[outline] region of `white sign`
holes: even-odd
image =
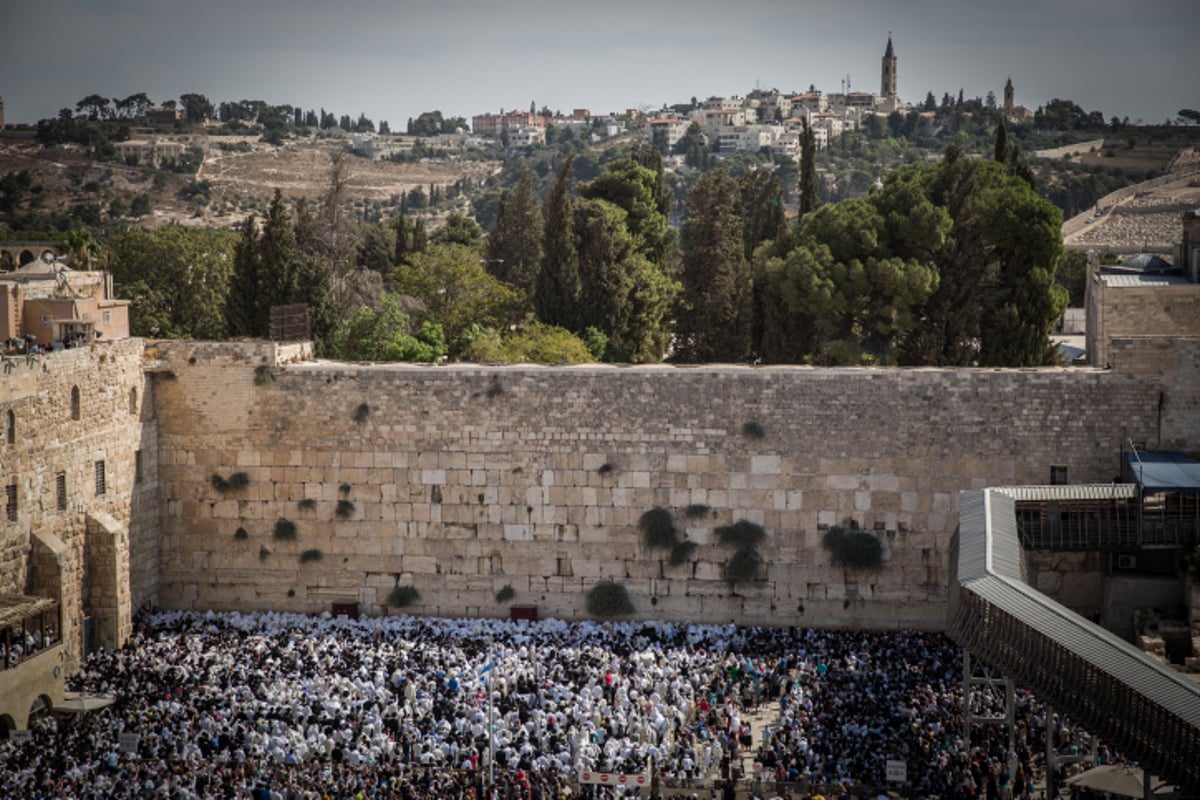
[[[26,743],[32,740],[32,736],[31,731],[27,730],[11,730],[9,733],[9,738],[16,743]]]
[[[901,760],[886,760],[886,781],[893,782],[903,783],[907,781],[907,771],[906,762]]]
[[[648,786],[650,782],[649,775],[640,773],[634,774],[585,771],[580,773],[579,779],[581,784],[591,784],[611,786],[630,786],[637,787]]]

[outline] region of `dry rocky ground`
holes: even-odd
[[[41,186],[37,208],[41,212],[66,211],[79,202],[97,203],[106,210],[113,197],[131,198],[144,192],[151,198],[152,214],[126,220],[149,228],[174,223],[194,226],[225,227],[242,221],[251,211],[265,209],[276,187],[288,196],[317,198],[328,189],[332,154],[347,144],[344,140],[299,140],[277,147],[261,143],[254,138],[214,137],[196,143],[205,145],[205,159],[197,177],[110,162],[93,162],[81,148],[71,146],[46,149],[31,140],[0,139],[0,174],[29,170],[35,186]],[[407,165],[346,155],[347,199],[361,204],[380,203],[388,205],[402,193],[421,186],[428,193],[430,184],[445,187],[465,177],[477,186],[501,167],[499,162],[459,160],[427,160]],[[201,210],[180,196],[181,189],[194,180],[209,182],[211,202]],[[221,149],[219,143],[235,145],[245,140],[251,149],[248,153]]]

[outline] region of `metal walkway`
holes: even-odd
[[[948,632],[959,643],[1035,693],[1041,699],[1062,710],[1152,772],[1191,792],[1200,791],[1200,688],[1116,636],[1031,588],[1025,580],[1024,557],[1017,526],[1015,494],[1026,500],[1030,487],[1017,489],[994,488],[960,493],[957,568],[958,591],[951,591]],[[1053,487],[1058,493],[1075,487]]]

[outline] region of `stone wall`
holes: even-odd
[[[158,589],[157,441],[149,388],[143,370],[143,341],[131,338],[37,356],[5,359],[0,375],[0,420],[5,422],[5,436],[0,439],[0,476],[6,486],[16,485],[17,520],[0,520],[0,591],[32,593],[61,600],[67,663],[73,666],[82,650],[83,618],[92,612],[89,600],[104,596],[107,610],[100,624],[114,623],[113,639],[117,644],[128,631],[129,609],[154,600]],[[89,555],[93,563],[128,564],[135,577],[104,592],[95,592],[89,568]],[[108,520],[118,534],[102,545],[86,534],[89,515]],[[104,493],[98,493],[97,462],[103,462]],[[59,475],[65,489],[65,509],[59,506]],[[88,551],[97,544],[109,549],[105,556]],[[8,443],[8,412],[12,412],[12,442]],[[142,479],[134,471],[141,451]],[[72,401],[72,389],[78,389],[78,404]]]
[[[1083,369],[1012,370],[605,367],[366,366],[311,361],[268,345],[162,342],[153,354],[174,379],[156,378],[162,508],[161,604],[181,608],[327,610],[333,602],[358,600],[366,613],[379,613],[394,585],[414,585],[422,596],[411,612],[447,615],[506,615],[495,592],[512,585],[516,604],[538,606],[542,616],[585,617],[584,592],[608,577],[627,586],[639,616],[699,621],[882,627],[943,627],[958,491],[991,485],[1047,483],[1051,466],[1067,466],[1072,482],[1109,481],[1118,470],[1122,435],[1152,442],[1161,427],[1157,379],[1132,372]],[[834,567],[820,543],[824,528],[849,522],[878,533],[886,545],[886,565],[877,573]],[[759,580],[730,586],[721,576],[732,551],[716,542],[715,528],[744,518],[768,531]],[[646,551],[636,527],[642,513],[657,506],[671,508],[697,549],[689,563],[671,567],[662,551]],[[248,486],[220,491],[213,484],[245,472]],[[276,538],[278,520],[295,523],[295,539]],[[686,507],[707,506],[701,517],[687,519]]]

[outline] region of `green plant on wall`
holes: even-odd
[[[302,552],[299,557],[300,564],[323,560],[323,552],[317,548],[310,548]]]
[[[366,421],[370,411],[370,406],[364,402],[358,405],[353,413],[352,417],[353,421],[360,424]]]
[[[602,618],[608,618],[632,614],[635,610],[625,586],[606,579],[594,585],[586,594],[586,608],[589,614]]]
[[[833,564],[851,568],[870,570],[882,569],[883,545],[879,537],[872,532],[856,528],[850,528],[839,526],[833,526],[823,535],[822,544],[831,555]]]
[[[726,564],[724,571],[724,577],[730,583],[750,582],[757,578],[763,563],[762,559],[756,548],[752,546],[746,546],[738,549]]]
[[[215,473],[210,477],[210,483],[214,489],[222,493],[244,489],[250,484],[249,475],[245,472],[235,472],[227,479],[219,474]]]
[[[274,382],[275,377],[270,367],[266,365],[256,366],[254,377],[254,384],[258,386],[263,386]]]
[[[285,518],[281,518],[276,521],[273,534],[275,539],[280,540],[295,540],[297,536],[297,529],[295,523]]]
[[[738,548],[751,547],[756,547],[764,541],[766,537],[765,529],[761,525],[742,519],[729,526],[721,526],[715,529],[718,540],[721,544]]]
[[[505,603],[514,599],[516,595],[515,589],[510,585],[506,585],[496,592],[495,597],[495,601],[498,603]]]
[[[685,517],[690,520],[694,520],[703,518],[711,511],[710,506],[700,503],[694,503],[688,505],[684,510]]]
[[[343,498],[338,501],[335,510],[335,515],[340,519],[348,519],[355,513],[355,504],[350,500]]]
[[[244,527],[238,527],[234,534],[234,540],[244,540],[248,539],[249,534]]]
[[[668,561],[671,566],[679,566],[692,560],[697,546],[695,542],[687,540],[679,541],[672,545]]]
[[[673,516],[669,510],[661,507],[655,507],[643,513],[639,520],[639,528],[644,546],[648,549],[670,549],[675,545],[678,539],[678,533]]]
[[[763,425],[759,421],[751,420],[742,425],[741,432],[744,437],[757,440],[763,439],[766,435],[766,431]]]
[[[414,587],[410,585],[396,585],[389,593],[387,599],[387,605],[396,608],[403,608],[409,606],[419,599],[420,595],[419,591]]]
[[[297,503],[300,510],[314,510],[317,506],[317,500],[314,498],[304,498]]]

